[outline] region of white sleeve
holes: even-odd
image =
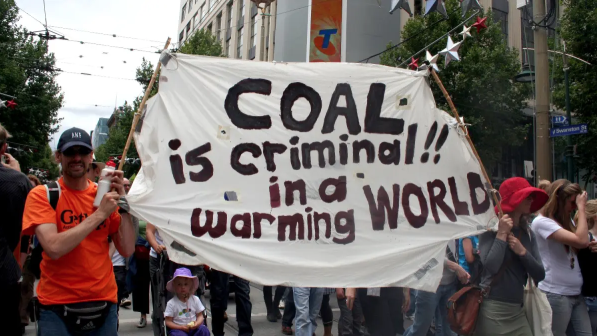
[[[205,308],[201,302],[201,301],[197,296],[193,296],[193,300],[195,307],[196,312],[199,313],[203,312],[205,309]]]
[[[175,317],[176,315],[176,313],[173,300],[169,300],[171,301],[168,301],[164,314],[164,316],[169,317]]]
[[[532,229],[535,233],[537,235],[541,237],[546,240],[554,233],[563,228],[550,218],[544,217],[537,217],[532,223]]]

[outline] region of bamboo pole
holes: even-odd
[[[467,140],[480,166],[483,175],[492,190],[488,190],[492,195],[495,202],[498,208],[499,215],[500,219],[503,215],[503,211],[501,205],[497,196],[495,192],[492,192],[494,189],[490,179],[487,173],[479,155],[466,129],[464,129],[464,126],[457,110],[452,100],[439,77],[435,71],[431,66],[430,71],[435,81],[441,90],[448,103],[453,114],[459,123],[459,127],[462,127]]]
[[[132,140],[137,124],[148,99],[151,91],[155,82],[157,75],[161,68],[161,62],[159,61],[152,76],[149,84],[146,90],[138,110],[135,114],[127,140],[122,156],[120,163],[119,162],[118,170],[122,170],[124,166],[126,160],[126,156]],[[172,38],[168,38],[167,42],[165,43],[164,50],[166,50],[170,44]]]

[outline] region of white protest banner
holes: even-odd
[[[366,64],[318,63],[268,63],[175,54],[162,69],[159,93],[150,100],[136,136],[136,143],[143,165],[128,196],[134,214],[156,225],[165,241],[171,258],[183,264],[204,264],[261,284],[319,287],[366,287],[399,286],[435,291],[441,277],[447,241],[482,231],[495,215],[479,165],[455,120],[437,108],[424,73]]]

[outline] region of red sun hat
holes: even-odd
[[[533,213],[541,209],[549,199],[549,197],[545,191],[531,186],[526,179],[518,177],[514,177],[506,180],[500,185],[499,192],[502,199],[500,203],[504,213],[509,213],[514,211],[522,201],[533,194],[534,198],[530,211]],[[498,211],[497,206],[496,208],[496,214]]]

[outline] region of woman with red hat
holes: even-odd
[[[537,242],[546,270],[545,279],[539,283],[538,288],[545,292],[552,309],[552,329],[554,336],[565,335],[570,324],[576,335],[592,336],[590,321],[586,304],[581,292],[583,281],[577,255],[577,250],[585,248],[589,245],[589,238],[585,207],[587,200],[587,193],[582,190],[579,185],[566,180],[556,180],[549,188],[549,200],[542,210],[541,215],[533,220],[532,229],[537,237]],[[578,219],[575,224],[571,218],[573,213],[578,208]]]
[[[488,231],[480,235],[479,243],[481,260],[484,267],[481,277],[480,285],[484,288],[487,294],[480,307],[475,334],[486,336],[495,335],[532,336],[532,332],[523,307],[524,289],[529,274],[535,282],[543,280],[545,273],[535,238],[529,227],[528,216],[542,208],[549,198],[543,190],[531,186],[526,179],[516,177],[504,181],[499,189],[502,199],[500,203],[504,214],[498,225],[497,232]]]

